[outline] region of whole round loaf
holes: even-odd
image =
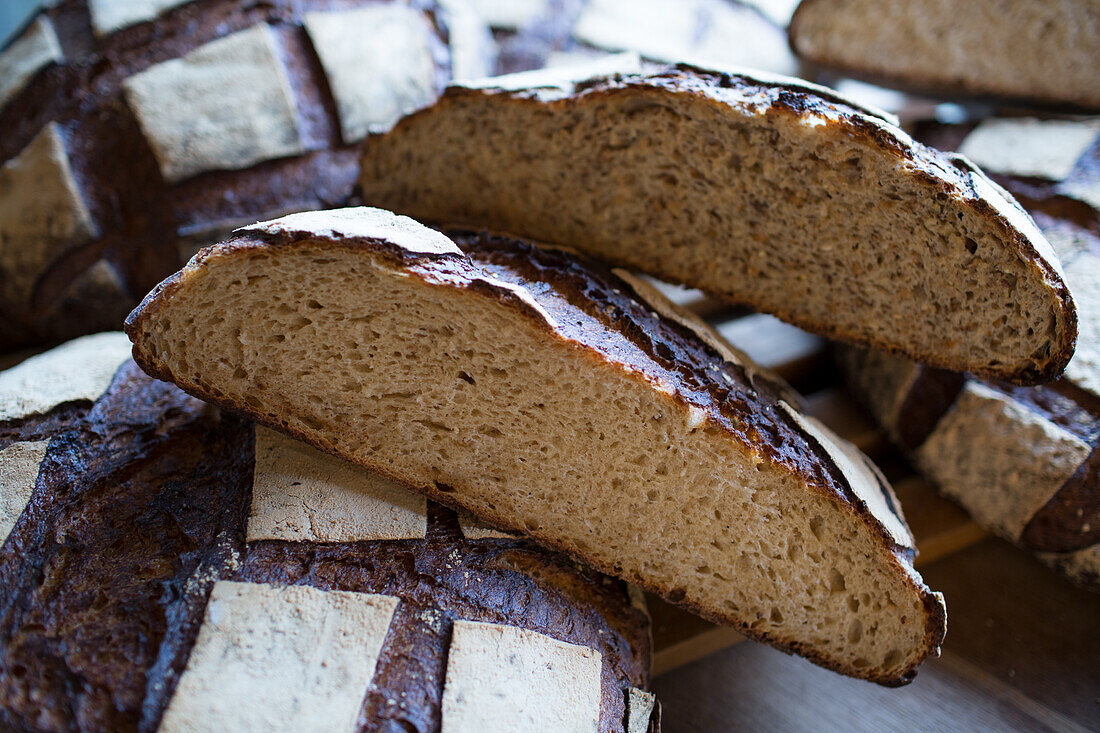
[[[494,46],[486,28],[461,0],[394,2],[293,0],[243,4],[229,0],[70,0],[49,4],[0,53],[0,219],[0,349],[117,327],[138,296],[182,264],[199,247],[241,224],[278,214],[341,204],[350,196],[356,175],[355,145],[367,132],[383,130],[401,114],[431,101],[449,78],[481,76],[489,72]]]
[[[650,645],[645,609],[625,585],[405,491],[374,474],[224,413],[147,376],[128,358],[129,343],[121,333],[82,337],[0,374],[0,608],[0,728],[11,729],[87,730],[310,729],[433,731],[443,724],[498,729],[647,730],[654,700],[643,690],[649,675]]]

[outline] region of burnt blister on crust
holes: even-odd
[[[213,582],[224,579],[390,594],[402,599],[357,723],[360,731],[391,721],[409,730],[428,731],[437,728],[450,624],[458,618],[513,624],[598,650],[602,656],[601,730],[614,730],[623,713],[622,689],[646,685],[650,654],[647,618],[629,603],[624,584],[537,548],[527,540],[464,540],[453,511],[429,503],[427,537],[423,540],[334,543],[261,541],[245,544],[253,471],[253,429],[251,424],[189,397],[174,386],[148,378],[132,361],[121,366],[107,392],[91,406],[69,407],[0,427],[9,441],[51,438],[32,498],[0,552],[0,725],[10,729],[46,727],[98,730],[154,730],[166,708],[197,637]]]

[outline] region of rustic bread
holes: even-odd
[[[917,467],[947,494],[961,503],[982,525],[1027,548],[1088,588],[1100,589],[1100,401],[1100,212],[1086,204],[1080,193],[1100,189],[1097,131],[1086,122],[1020,119],[985,121],[975,128],[929,125],[921,133],[982,158],[1025,203],[1061,258],[1067,281],[1079,308],[1080,340],[1063,378],[1048,385],[1026,388],[986,382],[883,355],[848,349],[840,350],[841,362],[857,395],[864,400],[888,433],[909,453]]]
[[[947,0],[920,0],[889,4],[872,0],[802,0],[790,24],[791,47],[805,60],[848,74],[927,92],[1000,97],[1050,104],[1100,109],[1100,77],[1096,72],[1096,59],[1100,57],[1100,7],[1092,0],[1008,0],[968,0],[960,3]]]
[[[0,395],[8,396],[15,382],[45,397],[0,421],[0,520],[0,597],[0,726],[5,730],[161,731],[186,730],[380,730],[388,726],[425,733],[463,723],[516,731],[536,716],[536,730],[645,731],[654,699],[644,689],[649,671],[648,620],[622,584],[518,538],[478,539],[455,513],[378,476],[281,435],[225,414],[143,374],[128,357],[129,340],[117,333],[88,337],[38,357],[0,376]],[[97,387],[63,393],[56,376],[65,370],[77,377],[88,354],[99,355]],[[476,660],[458,654],[489,639],[495,646]],[[488,678],[509,673],[508,685],[489,690]]]
[[[367,132],[383,129],[403,113],[429,102],[449,78],[485,75],[491,67],[492,43],[487,30],[460,0],[421,3],[353,1],[289,0],[244,4],[230,0],[186,1],[70,0],[49,3],[0,54],[0,223],[0,349],[117,327],[143,293],[182,264],[200,246],[217,240],[236,226],[290,211],[344,204],[357,176],[355,145]]]
[[[437,223],[471,225],[571,246],[590,254],[762,310],[823,335],[907,354],[930,363],[1027,383],[1055,378],[1071,355],[1076,329],[1073,305],[1048,245],[1025,212],[968,162],[921,146],[881,117],[849,105],[824,89],[792,80],[768,80],[677,66],[662,71],[519,89],[506,77],[476,88],[452,86],[435,105],[403,119],[392,131],[366,140],[360,181],[364,202]]]
[[[401,481],[440,502],[467,510],[495,525],[520,531],[713,619],[841,672],[887,684],[904,684],[944,637],[943,597],[928,590],[912,566],[913,543],[888,486],[866,458],[789,405],[783,390],[684,314],[670,319],[671,302],[644,302],[646,291],[606,268],[561,251],[543,251],[513,240],[477,235],[447,236],[385,211],[363,208],[298,214],[240,229],[231,240],[201,252],[182,272],[162,283],[126,321],[138,363],[152,375],[178,383],[184,390]]]

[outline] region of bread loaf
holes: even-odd
[[[491,67],[492,44],[487,31],[461,0],[421,3],[355,1],[342,3],[280,0],[244,4],[227,0],[69,0],[50,4],[0,54],[0,226],[0,350],[118,326],[142,293],[183,263],[199,245],[215,241],[237,225],[280,213],[343,204],[351,193],[356,174],[355,145],[369,131],[382,130],[403,113],[431,101],[448,78],[485,75]]]
[[[497,526],[519,531],[713,619],[838,671],[888,684],[906,683],[923,657],[936,651],[945,630],[942,597],[929,591],[912,567],[913,543],[888,486],[865,458],[790,405],[783,387],[745,362],[689,314],[667,317],[675,308],[630,278],[564,252],[544,251],[513,240],[476,235],[447,236],[381,210],[363,208],[299,214],[245,228],[225,243],[208,249],[151,293],[126,322],[137,362],[150,373],[194,394],[382,473],[450,506],[460,507]]]
[[[918,0],[900,3],[886,3],[873,0],[802,0],[790,25],[791,46],[802,59],[843,73],[926,92],[1025,100],[1034,103],[1100,109],[1100,76],[1096,72],[1096,59],[1100,57],[1100,7],[1092,0],[970,0],[961,3],[948,0]]]
[[[1100,373],[1100,213],[1070,195],[1097,188],[1100,170],[1091,160],[1100,148],[1096,141],[1097,128],[1086,123],[1028,120],[985,121],[975,129],[934,126],[924,132],[983,159],[1025,202],[1060,255],[1067,281],[1079,306],[1080,340],[1063,378],[1048,385],[1021,388],[941,371],[879,354],[842,349],[840,359],[856,392],[868,405],[892,438],[908,451],[918,468],[947,494],[961,503],[982,525],[1013,542],[1035,551],[1041,559],[1059,568],[1086,587],[1100,590]]]
[[[845,102],[824,89],[790,79],[763,79],[678,66],[647,74],[630,74],[570,83],[518,85],[504,76],[477,88],[452,86],[435,105],[403,119],[392,131],[366,140],[360,184],[365,202],[436,223],[478,226],[574,247],[606,260],[766,311],[811,331],[912,356],[930,363],[1028,384],[1057,377],[1071,354],[1077,327],[1073,307],[1048,244],[1022,209],[967,161],[924,147],[884,119]]]
[[[0,531],[0,727],[6,730],[380,730],[539,730],[630,731],[650,729],[648,620],[622,584],[516,538],[478,539],[455,513],[362,469],[217,410],[144,375],[128,357],[129,340],[117,333],[85,337],[0,374]],[[9,409],[13,395],[36,395]],[[77,389],[58,375],[84,379]]]

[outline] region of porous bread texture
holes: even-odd
[[[127,322],[138,362],[149,372],[195,394],[401,481],[441,502],[469,510],[497,526],[516,529],[711,618],[840,672],[892,685],[908,682],[922,658],[937,651],[945,629],[942,597],[927,590],[901,550],[862,504],[850,503],[745,443],[675,395],[675,386],[655,381],[579,340],[565,337],[530,294],[501,282],[460,255],[396,253],[390,244],[367,239],[322,239],[263,227],[204,253],[151,294]],[[593,337],[611,341],[633,360],[645,355],[619,333],[608,330]]]
[[[888,3],[875,0],[806,0],[800,5],[790,24],[791,47],[804,59],[854,75],[930,91],[1004,97],[1100,109],[1100,76],[1095,71],[1100,52],[1100,7],[1092,0],[1017,0],[1009,2],[1002,0],[920,0]]]
[[[428,221],[475,226],[559,244],[765,311],[831,338],[882,348],[942,367],[1025,383],[1049,380],[1061,372],[1070,357],[1076,333],[1075,309],[1048,243],[1021,208],[965,161],[925,148],[882,119],[815,93],[794,81],[766,81],[679,67],[661,72],[588,81],[571,91],[451,88],[434,106],[405,118],[389,133],[367,139],[360,180],[364,201]]]

